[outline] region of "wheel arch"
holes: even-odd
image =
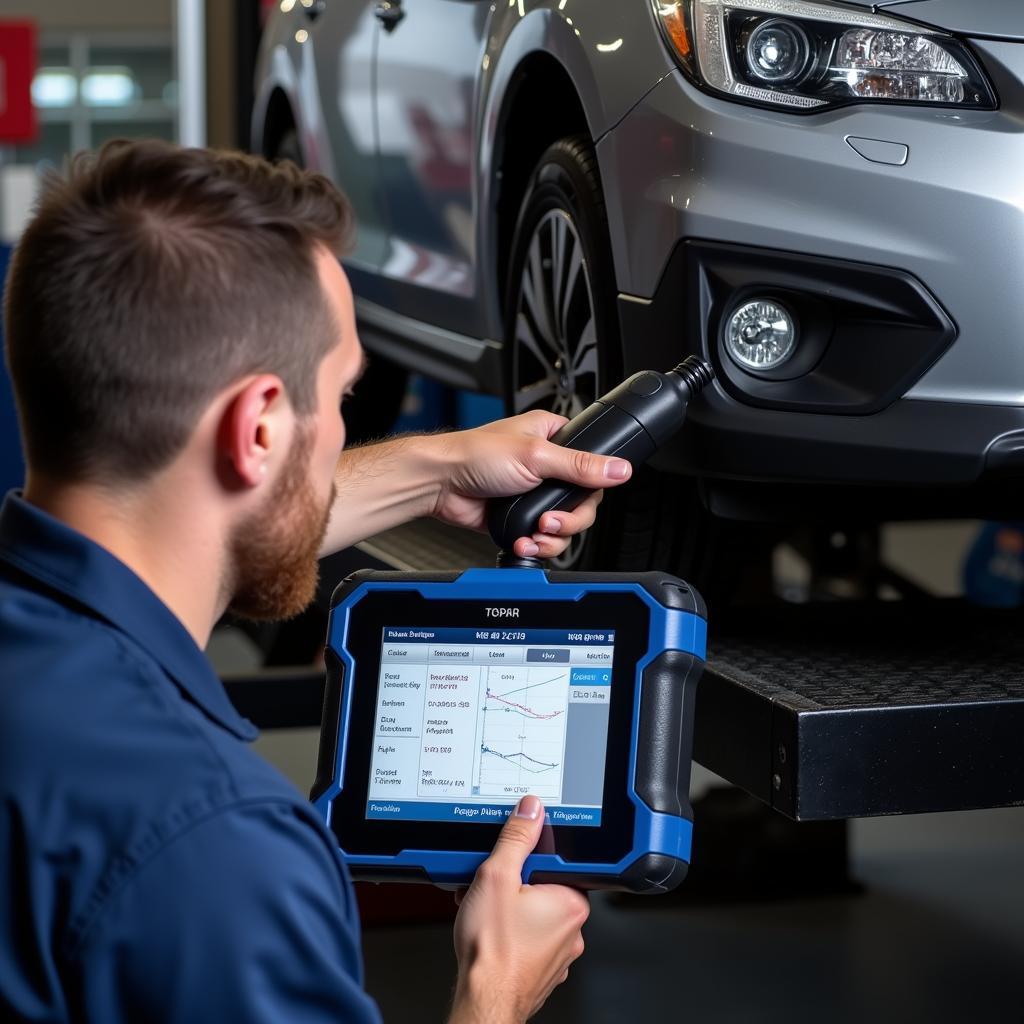
[[[299,87],[294,38],[288,31],[289,17],[280,15],[271,20],[266,29],[258,57],[255,76],[256,90],[253,106],[251,128],[251,150],[266,157],[271,156],[284,133],[291,127],[301,132],[304,114],[299,99]]]
[[[545,148],[561,136],[586,134],[595,145],[673,65],[650,12],[642,5],[597,3],[571,18],[563,0],[540,0],[524,16],[521,6],[496,5],[491,18],[478,98],[476,140],[478,286],[487,303],[486,319],[492,338],[499,338],[509,244],[530,171]]]
[[[499,119],[495,140],[492,193],[494,217],[492,232],[493,255],[492,272],[500,313],[504,316],[506,283],[513,236],[529,180],[541,156],[549,146],[560,138],[582,134],[593,138],[582,101],[566,69],[547,52],[532,52],[520,63],[510,79]]]
[[[259,153],[269,159],[276,153],[280,141],[288,131],[297,129],[297,120],[290,100],[282,87],[275,85],[267,101],[259,139]]]

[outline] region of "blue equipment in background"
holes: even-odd
[[[964,594],[971,603],[993,608],[1015,608],[1024,605],[1024,522],[986,522],[981,529],[966,557],[963,570]]]

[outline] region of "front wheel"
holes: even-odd
[[[513,415],[541,407],[572,418],[622,378],[622,351],[616,304],[616,289],[604,199],[592,144],[584,137],[570,137],[556,142],[544,152],[527,186],[512,244],[506,307],[506,406]],[[593,529],[575,539],[553,566],[562,569],[633,569],[646,567],[654,553],[657,503],[650,504],[651,489],[631,482],[620,492],[608,491]]]

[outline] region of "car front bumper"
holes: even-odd
[[[1024,473],[1024,345],[1019,343],[1018,306],[1024,293],[1024,193],[1020,185],[1024,156],[1024,45],[989,41],[972,44],[992,76],[1003,105],[996,112],[864,105],[806,117],[758,109],[704,94],[677,72],[662,80],[598,145],[616,264],[626,369],[667,365],[694,351],[716,362],[722,382],[693,409],[694,429],[665,455],[674,466],[708,475],[749,479],[962,487],[994,474]],[[721,349],[722,320],[733,296],[758,292],[758,266],[763,267],[763,290],[804,288],[811,302],[839,311],[823,329],[834,366],[817,361],[803,385],[816,373],[825,390],[738,374]],[[695,273],[693,251],[706,246],[744,255],[743,279]],[[863,270],[863,294],[877,293],[872,311],[842,308],[835,291]],[[778,279],[779,262],[832,265],[832,277],[795,283]],[[875,140],[908,149],[903,164],[872,162],[850,140]],[[890,301],[886,276],[898,278],[908,295],[915,290],[923,306]],[[708,299],[707,279],[724,290],[718,305]],[[866,391],[857,375],[869,369],[875,381]],[[897,350],[907,357],[880,368]]]

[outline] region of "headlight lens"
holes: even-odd
[[[768,84],[777,86],[798,80],[802,77],[811,56],[811,48],[806,35],[798,24],[780,19],[770,19],[759,24],[748,32],[744,52],[746,66],[752,76]]]
[[[656,15],[673,50],[685,70],[702,86],[739,99],[791,110],[815,111],[850,103],[873,102],[926,103],[990,109],[996,107],[995,95],[978,63],[962,43],[943,33],[923,33],[899,19],[821,0],[654,0]]]

